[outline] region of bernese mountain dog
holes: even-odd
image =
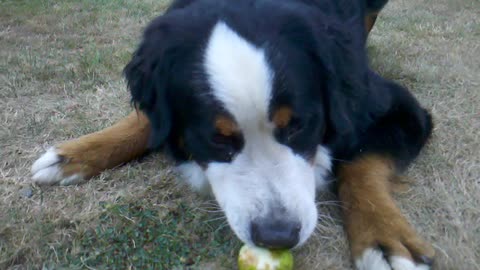
[[[274,249],[296,248],[305,243],[313,233],[317,222],[316,193],[330,186],[334,187],[341,201],[345,228],[350,244],[354,264],[357,269],[380,270],[430,269],[435,250],[418,236],[396,205],[391,194],[391,181],[415,159],[431,134],[432,118],[406,88],[382,77],[369,68],[366,51],[367,36],[386,0],[179,0],[173,2],[167,11],[148,25],[138,48],[124,70],[135,111],[112,127],[55,146],[42,155],[32,166],[33,181],[39,184],[75,184],[151,151],[160,149],[173,159],[182,178],[196,190],[213,194],[233,231],[243,243]]]

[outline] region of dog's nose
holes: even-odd
[[[299,241],[299,234],[301,226],[298,222],[274,221],[269,220],[265,221],[253,221],[251,224],[251,233],[252,239],[255,245],[266,248],[271,249],[289,249],[294,247]]]

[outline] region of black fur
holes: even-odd
[[[164,15],[154,20],[146,30],[139,48],[125,69],[125,74],[132,96],[132,100],[150,119],[153,129],[151,148],[166,146],[178,161],[193,159],[202,164],[212,161],[228,162],[232,157],[228,154],[239,152],[244,144],[241,137],[219,142],[213,126],[214,116],[228,113],[212,98],[202,65],[202,57],[211,29],[221,19],[242,36],[254,44],[265,49],[269,62],[277,75],[274,84],[274,94],[271,104],[272,110],[281,105],[290,105],[296,113],[290,127],[274,132],[277,140],[289,146],[295,151],[307,157],[312,157],[318,144],[326,145],[331,151],[334,159],[348,161],[367,153],[377,153],[391,157],[401,169],[408,165],[418,154],[430,135],[432,128],[431,117],[406,89],[381,77],[369,69],[365,48],[366,36],[364,17],[368,12],[379,11],[387,1],[313,0],[177,0]]]
[[[372,12],[376,13],[380,11],[386,4],[389,1],[387,0],[366,0],[366,4],[367,12]]]

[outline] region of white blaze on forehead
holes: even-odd
[[[255,119],[267,119],[268,106],[271,95],[272,81],[273,74],[267,62],[264,51],[243,38],[223,22],[219,21],[214,27],[207,46],[204,65],[207,73],[209,83],[213,90],[214,95],[236,119],[241,125]]]
[[[299,244],[304,243],[314,230],[317,218],[317,212],[314,201],[315,195],[315,176],[324,177],[329,167],[326,150],[316,160],[316,170],[301,156],[295,153],[288,146],[278,143],[273,134],[273,126],[268,119],[269,104],[271,99],[274,74],[267,60],[265,51],[245,39],[221,21],[214,26],[205,51],[204,65],[208,82],[214,96],[235,119],[241,128],[245,143],[241,151],[229,162],[210,162],[204,172],[213,194],[226,215],[232,229],[243,242],[253,245],[250,229],[251,221],[257,218],[265,218],[275,213],[274,205],[279,205],[285,209],[285,218],[302,224]]]

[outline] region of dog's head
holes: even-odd
[[[164,146],[178,162],[180,171],[189,183],[198,189],[210,189],[226,215],[232,229],[243,242],[271,248],[291,248],[302,244],[313,233],[317,220],[317,211],[315,203],[315,190],[324,184],[331,165],[327,141],[342,134],[347,134],[352,125],[342,88],[349,88],[341,80],[353,75],[356,63],[346,63],[348,50],[342,50],[328,32],[327,20],[307,7],[288,7],[260,1],[254,6],[248,1],[211,1],[205,0],[184,6],[179,4],[153,22],[146,30],[142,43],[125,69],[125,73],[134,103],[147,114],[152,126],[151,147]],[[335,60],[340,65],[348,64],[350,70],[337,71]]]

